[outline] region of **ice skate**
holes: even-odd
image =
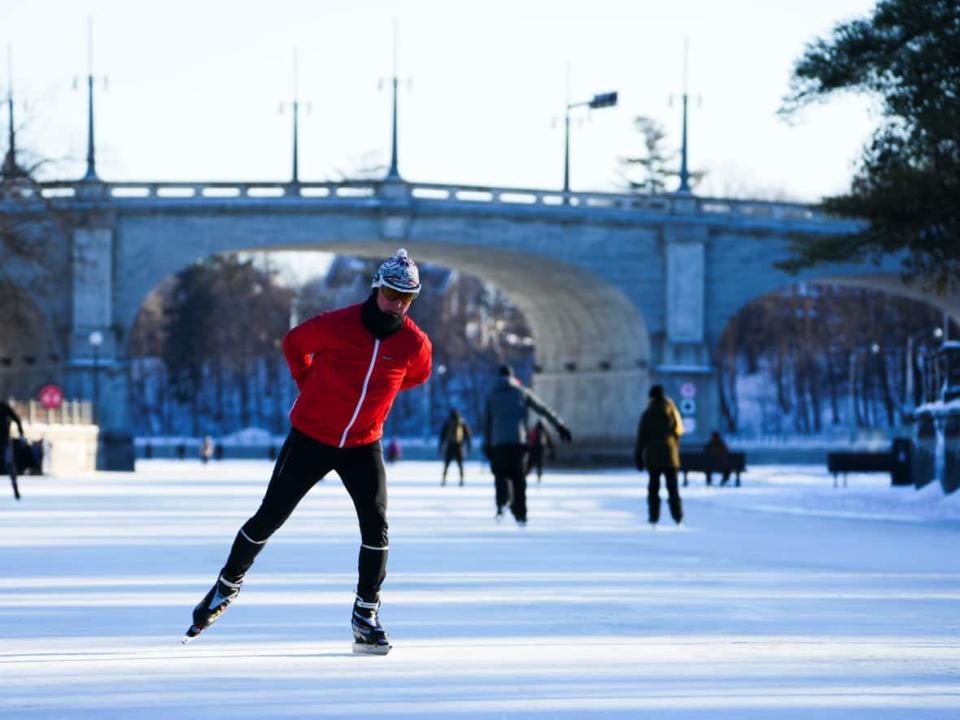
[[[230,581],[221,576],[193,611],[193,623],[183,636],[182,643],[187,644],[219,618],[239,593],[242,585],[242,579],[235,581]]]
[[[354,604],[351,622],[354,640],[352,648],[355,654],[386,655],[391,649],[388,635],[379,622],[379,600],[375,602],[366,602],[358,596]]]

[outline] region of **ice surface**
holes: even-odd
[[[212,583],[239,525],[256,509],[271,468],[265,461],[196,462],[140,461],[137,473],[101,473],[81,478],[22,478],[23,501],[0,497],[0,719],[349,718],[960,718],[960,561],[960,498],[944,497],[939,488],[892,488],[882,475],[851,475],[847,488],[834,488],[825,468],[751,467],[741,488],[706,488],[698,475],[684,491],[686,525],[648,527],[643,479],[629,471],[547,472],[541,487],[530,486],[530,525],[495,524],[492,479],[475,460],[469,464],[466,487],[439,487],[440,464],[408,461],[389,467],[391,555],[381,614],[395,648],[387,658],[352,655],[349,621],[359,539],[351,503],[335,475],[318,484],[262,553],[238,600],[217,624],[188,646],[179,645],[192,608]]]

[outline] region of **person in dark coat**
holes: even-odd
[[[470,428],[457,409],[451,409],[450,414],[439,434],[438,450],[444,457],[444,462],[441,485],[445,487],[448,468],[451,462],[456,461],[459,472],[459,486],[464,486],[464,468],[463,464],[465,456],[471,451],[472,438]]]
[[[0,401],[0,470],[6,463],[6,468],[10,476],[15,499],[20,500],[20,495],[17,480],[17,465],[13,447],[11,443],[10,430],[10,422],[16,423],[21,438],[25,437],[21,418],[6,401]]]
[[[522,386],[509,365],[502,365],[499,371],[500,376],[487,397],[484,418],[484,454],[490,461],[495,480],[497,513],[498,521],[502,516],[504,507],[509,503],[511,511],[520,526],[525,525],[527,520],[526,491],[526,478],[527,422],[528,410],[532,410],[547,419],[556,430],[563,442],[572,442],[572,434],[558,415],[530,390]]]
[[[718,432],[714,431],[711,435],[710,439],[704,447],[704,452],[708,460],[714,461],[721,469],[722,475],[721,486],[726,485],[730,478],[731,473],[729,465],[729,452],[726,444]],[[712,484],[712,472],[708,470],[706,473],[706,483],[708,486]]]
[[[681,417],[673,401],[666,397],[662,385],[653,385],[649,392],[649,403],[639,422],[635,451],[635,462],[638,470],[642,472],[646,468],[649,476],[648,493],[649,522],[654,525],[659,521],[661,504],[659,494],[661,475],[665,480],[669,498],[669,507],[672,518],[679,526],[683,518],[682,505],[678,487],[679,451],[679,439],[683,432]]]
[[[554,452],[554,444],[542,420],[538,419],[533,428],[529,431],[527,442],[529,450],[529,455],[528,472],[532,471],[535,467],[537,475],[537,483],[540,484],[542,479],[544,457],[547,452],[552,459]]]

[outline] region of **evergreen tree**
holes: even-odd
[[[867,219],[868,225],[860,234],[798,239],[793,244],[794,256],[780,267],[793,271],[819,263],[905,253],[907,279],[919,279],[925,287],[942,293],[960,288],[960,4],[955,0],[879,0],[871,16],[836,25],[829,37],[812,41],[794,67],[791,89],[781,112],[789,115],[802,106],[847,90],[871,95],[880,99],[884,119],[865,147],[849,193],[824,199],[824,209],[835,214]]]

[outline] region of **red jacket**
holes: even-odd
[[[407,316],[401,328],[382,340],[375,338],[361,320],[361,305],[357,304],[318,315],[290,330],[283,342],[283,350],[292,375],[301,393],[289,413],[292,425],[301,432],[322,443],[338,447],[354,447],[369,444],[381,439],[385,419],[398,392],[425,382],[431,373],[432,347],[427,335]]]

